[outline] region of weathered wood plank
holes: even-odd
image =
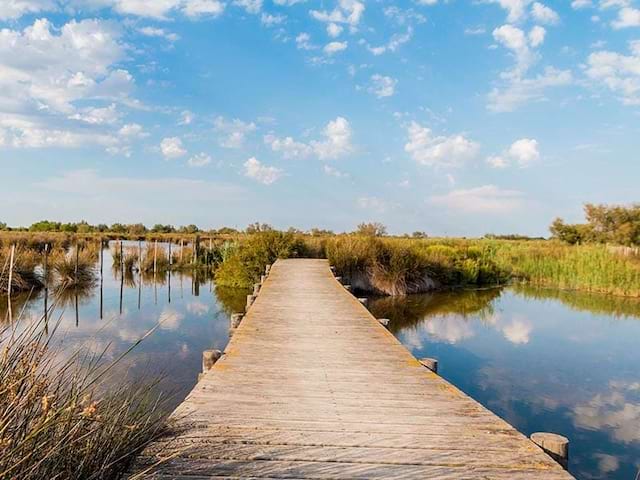
[[[173,414],[173,432],[145,450],[132,470],[141,478],[202,480],[222,478],[245,479],[398,479],[421,478],[456,479],[535,479],[564,480],[573,478],[523,435],[449,383],[422,366],[332,275],[326,260],[282,260],[275,263],[251,307],[236,330],[224,354]]]

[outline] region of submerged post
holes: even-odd
[[[562,466],[565,470],[568,469],[569,449],[569,440],[564,436],[552,433],[542,432],[532,433],[530,439],[546,453]]]
[[[254,302],[256,298],[255,295],[250,294],[248,295],[247,296],[246,309],[244,310],[248,311]]]
[[[422,358],[418,360],[423,366],[430,370],[434,373],[438,374],[438,360],[433,358]]]
[[[154,240],[154,253],[153,270],[154,275],[157,271],[157,240],[158,239]]]

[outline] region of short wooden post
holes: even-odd
[[[261,284],[257,283],[258,284],[254,284],[253,291],[253,295],[256,296],[257,296],[260,290]]]
[[[142,242],[140,239],[138,242],[138,250],[139,258],[138,262],[139,266],[139,272],[142,273],[143,269],[143,259]]]
[[[248,311],[254,302],[256,298],[254,295],[250,294],[248,296],[247,294],[246,311]]]
[[[10,260],[8,278],[8,284],[7,289],[8,297],[11,297],[12,285],[13,279],[13,275],[15,256],[15,245],[14,243],[11,247],[10,254]]]
[[[181,266],[183,262],[184,240],[183,237],[182,239],[181,237],[180,244],[180,255],[179,259]]]
[[[331,266],[330,267],[331,272],[335,275],[337,271],[336,268],[337,267]]]
[[[530,439],[564,468],[564,469],[568,469],[569,451],[569,439],[561,435],[544,432],[538,432],[531,435]]]
[[[422,358],[418,360],[423,366],[430,370],[434,373],[438,374],[438,360],[433,358]]]
[[[361,297],[363,298],[358,298],[358,301],[365,306],[367,306],[368,302],[368,298],[367,298]]]
[[[102,280],[103,276],[104,254],[104,245],[103,240],[104,239],[100,238],[100,277]]]
[[[345,284],[344,287],[349,293],[350,291],[351,293],[352,289],[351,285]]]
[[[217,361],[222,357],[222,352],[219,350],[204,350],[202,357],[202,369],[203,373],[205,373],[212,368]]]
[[[337,281],[340,283],[342,283],[342,277],[340,276],[336,276],[335,279]]]
[[[122,274],[124,274],[124,266],[125,264],[124,259],[123,246],[123,242],[124,241],[120,240],[120,265]]]
[[[381,318],[377,319],[380,324],[386,328],[389,326],[390,322],[390,320],[385,318]]]
[[[269,265],[266,265],[265,270],[265,275],[267,275],[268,276],[270,272],[271,268],[271,264],[267,264]]]
[[[267,275],[261,275],[260,283],[263,284],[264,284],[264,281],[265,283],[267,277],[265,276]]]
[[[79,246],[76,242],[75,253],[75,261],[74,276],[74,280],[76,284],[78,283],[78,279],[79,261]]]
[[[168,245],[168,246],[169,266],[171,267],[173,263],[172,258],[172,242],[173,241],[169,240]]]
[[[244,315],[240,313],[236,313],[231,315],[230,320],[230,325],[231,329],[236,330],[234,329],[238,328],[244,316]]]

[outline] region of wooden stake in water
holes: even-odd
[[[48,251],[49,245],[45,243],[44,250],[43,272],[44,280],[44,292],[45,290],[44,299],[44,311],[45,327],[46,329],[48,318]]]
[[[172,242],[170,239],[168,246],[169,264],[170,268],[171,267],[173,262],[172,261]]]
[[[139,266],[139,271],[141,274],[143,270],[142,263],[143,258],[142,255],[142,242],[140,239],[138,242],[138,250],[139,260],[138,258]]]
[[[102,237],[100,240],[100,276],[102,282],[103,274],[104,254],[104,245]]]
[[[121,273],[124,278],[124,261],[123,246],[123,242],[124,241],[120,240],[120,263]]]
[[[157,240],[155,240],[154,243],[154,256],[153,269],[154,275],[157,271]]]
[[[184,241],[185,240],[181,238],[180,245],[180,263],[182,266],[183,260],[184,242]]]
[[[78,281],[79,261],[79,246],[76,242],[75,253],[75,263],[74,276],[74,280],[77,287]]]
[[[13,278],[13,274],[15,255],[15,244],[11,246],[10,257],[10,261],[8,279],[8,284],[7,289],[9,299],[11,296]]]

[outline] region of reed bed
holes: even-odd
[[[67,251],[57,251],[52,257],[52,268],[58,278],[59,285],[64,288],[83,286],[92,286],[97,280],[96,264],[98,257],[98,249],[96,245],[90,244],[83,247],[78,245]]]
[[[134,456],[161,433],[166,416],[163,402],[154,392],[155,382],[128,384],[110,377],[114,364],[103,365],[99,358],[79,352],[64,361],[54,347],[55,328],[47,334],[42,320],[26,325],[26,318],[16,322],[21,330],[14,327],[5,327],[0,332],[0,479],[40,480],[45,479],[99,479],[108,480],[120,478]]]
[[[42,276],[37,270],[40,260],[38,253],[23,246],[18,246],[15,250],[14,257],[13,269],[11,277],[11,292],[26,292],[43,287],[43,280]],[[9,289],[9,273],[10,265],[11,247],[7,245],[0,248],[0,293],[7,293]]]

